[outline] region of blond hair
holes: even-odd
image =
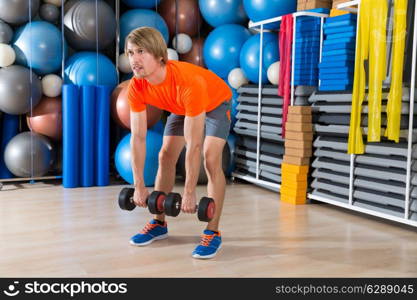
[[[144,49],[148,52],[152,54],[156,59],[162,58],[161,63],[165,64],[168,60],[167,47],[164,39],[161,33],[157,30],[151,27],[142,27],[132,30],[128,35],[125,40],[125,52],[127,52],[127,46],[128,42],[129,42],[139,47]]]

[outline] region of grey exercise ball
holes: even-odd
[[[54,5],[50,4],[44,4],[42,5],[41,5],[39,13],[41,18],[46,21],[53,23],[56,23],[58,20],[60,16],[60,11],[58,7]]]
[[[96,46],[100,50],[107,48],[114,41],[116,33],[116,22],[115,13],[111,7],[104,1],[86,0],[79,1],[68,1],[65,5],[65,13],[64,17],[65,35],[67,41],[71,47],[77,50],[96,50]],[[97,5],[97,15],[96,12],[96,3]],[[98,18],[98,22],[96,19],[96,14]]]
[[[186,152],[186,148],[184,148],[181,153],[177,163],[176,170],[183,180],[187,179],[186,178],[185,158]],[[225,175],[227,171],[230,163],[230,156],[231,158],[230,149],[228,143],[226,143],[222,154],[222,168]],[[200,170],[197,184],[206,184],[208,183],[208,179],[203,163],[203,155],[201,158]]]
[[[42,91],[41,82],[35,73],[22,66],[12,65],[4,68],[0,68],[0,110],[9,114],[17,115],[24,114],[30,111],[32,103],[32,108],[38,104],[42,95]]]
[[[13,35],[13,31],[11,27],[6,23],[0,20],[0,43],[9,44],[12,39]]]
[[[0,0],[0,19],[8,23],[15,25],[19,25],[29,21],[29,6],[31,10],[31,14],[32,20],[36,15],[39,8],[39,4],[40,0]]]
[[[45,136],[31,132],[24,132],[17,135],[9,141],[5,149],[4,156],[4,160],[7,167],[15,176],[22,177],[43,176],[49,171],[55,160],[55,151],[51,142]]]

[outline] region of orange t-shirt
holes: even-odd
[[[190,63],[170,60],[166,65],[166,77],[164,81],[157,85],[151,85],[147,80],[133,77],[130,82],[128,89],[128,99],[131,110],[135,112],[139,112],[146,109],[146,103],[178,115],[195,116],[203,112],[208,112],[219,106],[222,102],[231,100],[232,92],[228,86],[222,79],[212,72],[208,70]]]

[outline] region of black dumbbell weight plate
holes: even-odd
[[[198,218],[200,221],[207,222],[211,221],[214,216],[215,210],[215,204],[213,199],[208,197],[202,197],[200,201],[198,207]]]
[[[136,206],[133,201],[134,189],[132,188],[123,188],[119,194],[119,200],[118,198],[119,206],[121,209],[130,211],[134,209]]]
[[[176,193],[171,193],[169,194],[168,194],[165,200],[164,207],[165,214],[169,216],[176,217],[180,213],[181,207],[181,200],[182,198],[180,194]]]
[[[161,214],[164,212],[163,208],[163,204],[165,199],[165,193],[157,191],[153,191],[148,198],[147,204],[148,206],[149,211],[153,214]]]

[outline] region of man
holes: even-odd
[[[168,194],[173,188],[175,180],[175,171],[177,160],[182,150],[186,144],[186,179],[182,199],[181,211],[194,214],[196,205],[196,186],[200,168],[201,150],[204,156],[204,166],[208,177],[207,196],[214,199],[216,206],[214,217],[208,224],[203,233],[201,242],[192,253],[193,258],[211,258],[215,256],[222,243],[219,227],[225,192],[225,179],[222,167],[222,153],[230,128],[230,101],[232,94],[230,89],[224,81],[212,72],[200,67],[184,62],[168,61],[166,44],[160,32],[150,27],[142,27],[131,32],[125,40],[125,50],[134,74],[128,89],[128,97],[131,110],[131,131],[132,166],[135,186],[134,201],[137,206],[146,207],[146,200],[149,194],[143,179],[147,125],[146,114],[146,104],[150,104],[171,113],[167,120],[164,133],[163,144],[159,154],[159,167],[154,189]],[[140,233],[131,238],[131,244],[141,246],[167,237],[167,225],[164,214],[155,216]]]

